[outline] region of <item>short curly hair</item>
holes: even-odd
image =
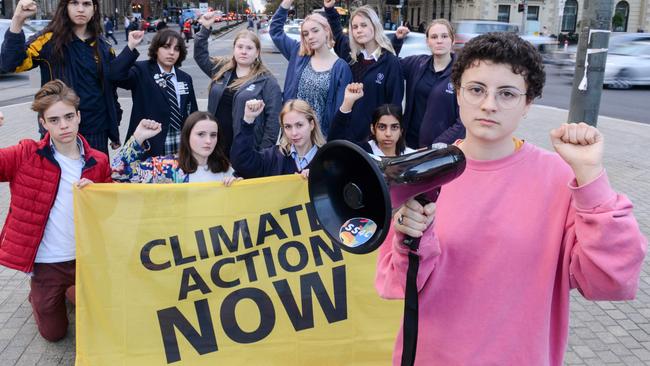
[[[157,61],[157,55],[158,49],[170,43],[172,39],[176,39],[176,43],[179,48],[179,57],[174,66],[178,68],[182,66],[182,62],[186,59],[187,53],[187,48],[181,34],[177,31],[173,29],[168,28],[164,28],[156,33],[152,40],[148,50],[148,54],[150,61]]]
[[[528,104],[541,95],[545,82],[545,72],[542,57],[534,46],[513,33],[505,32],[492,32],[475,37],[466,43],[453,66],[451,78],[456,92],[460,90],[462,74],[469,68],[473,66],[479,61],[490,61],[494,63],[511,65],[513,73],[523,75],[526,85],[526,100]]]

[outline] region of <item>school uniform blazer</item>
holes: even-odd
[[[156,61],[136,61],[139,55],[138,50],[130,50],[127,46],[116,58],[111,68],[109,77],[117,86],[132,91],[133,104],[129,126],[125,141],[129,139],[142,119],[152,119],[162,124],[162,132],[148,140],[151,147],[146,157],[164,155],[164,144],[170,125],[169,121],[170,107],[164,90],[154,79],[154,75],[159,74],[160,69]],[[187,116],[198,109],[191,76],[177,68],[175,70],[177,81],[186,84],[188,92],[180,95],[180,106],[183,122]]]
[[[404,83],[399,59],[386,49],[382,49],[381,55],[375,63],[368,67],[361,80],[354,80],[358,82],[362,82],[364,87],[364,96],[353,105],[351,120],[355,123],[349,129],[349,135],[345,136],[345,139],[353,142],[360,143],[368,140],[370,133],[370,127],[372,115],[375,109],[384,104],[393,104],[401,108],[404,92]],[[334,49],[338,56],[350,63],[351,68],[355,68],[350,52],[349,37],[343,33],[338,12],[333,8],[326,8],[325,14],[334,34],[335,44]]]
[[[285,102],[289,100],[297,98],[299,82],[305,68],[311,59],[311,56],[299,56],[300,43],[285,34],[283,28],[288,15],[288,10],[280,6],[277,10],[272,19],[269,32],[274,43],[283,55],[289,62],[285,79],[283,97]],[[346,86],[352,82],[352,73],[346,60],[339,58],[332,67],[330,75],[330,83],[326,100],[326,107],[323,113],[321,124],[322,130],[325,135],[329,134],[329,128],[338,108],[340,107],[343,101]]]
[[[271,73],[265,73],[241,85],[234,94],[232,107],[233,135],[233,141],[239,131],[240,123],[244,116],[245,105],[248,100],[257,99],[263,100],[265,104],[264,112],[257,117],[254,123],[254,146],[256,150],[276,145],[279,132],[279,114],[282,107],[282,97],[281,90],[276,78]],[[194,59],[205,74],[212,79],[220,70],[220,65],[215,65],[209,56],[208,45],[209,29],[202,27],[200,31],[195,34],[194,47]],[[224,92],[227,87],[227,83],[231,76],[231,72],[226,72],[219,81],[211,82],[208,100],[208,111],[215,115]]]

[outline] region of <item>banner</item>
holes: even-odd
[[[374,290],[375,254],[353,255],[339,250],[320,229],[308,197],[306,181],[297,175],[245,180],[227,188],[218,183],[172,184],[95,184],[73,193],[77,247],[76,365],[284,365],[389,365],[395,338],[402,318],[402,302],[381,300]]]

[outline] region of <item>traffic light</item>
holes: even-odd
[[[519,3],[518,6],[518,12],[524,12],[525,6],[523,3]]]

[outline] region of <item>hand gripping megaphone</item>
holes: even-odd
[[[415,197],[424,198],[429,201],[435,201],[440,186],[449,182],[459,176],[465,169],[465,156],[457,146],[441,144],[409,154],[396,157],[378,157],[369,154],[355,144],[344,140],[336,140],[326,144],[320,148],[311,163],[308,184],[310,198],[321,226],[330,239],[342,249],[355,254],[365,254],[373,251],[381,245],[389,230],[393,209],[399,207],[409,199]]]

